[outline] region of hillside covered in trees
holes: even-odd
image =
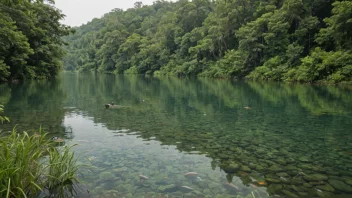
[[[54,0],[0,0],[0,82],[12,80],[17,80],[27,78],[48,78],[55,77],[58,72],[62,67],[62,59],[64,55],[64,51],[61,46],[63,45],[62,36],[68,35],[70,31],[70,27],[60,24],[59,20],[65,16],[54,6]]]
[[[343,1],[331,0],[195,0],[181,0],[174,2],[160,0],[149,6],[143,6],[141,2],[135,3],[135,7],[127,10],[114,9],[99,19],[94,19],[90,22],[75,29],[76,34],[65,37],[68,53],[64,60],[65,70],[93,71],[134,74],[175,75],[181,76],[193,75],[225,78],[229,77],[268,80],[309,82],[320,81],[327,81],[337,83],[343,81],[352,81],[352,2],[347,0]]]

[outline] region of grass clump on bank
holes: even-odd
[[[74,186],[78,183],[77,172],[79,167],[76,163],[77,160],[72,152],[70,152],[72,146],[67,148],[67,146],[58,148],[56,147],[54,142],[49,140],[44,133],[40,129],[39,133],[31,136],[24,132],[19,135],[14,129],[9,136],[0,137],[0,197],[8,198],[15,197],[37,197],[41,194],[50,197],[67,197],[74,194]]]

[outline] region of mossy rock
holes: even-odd
[[[307,181],[323,181],[328,180],[328,177],[326,175],[318,174],[313,174],[311,175],[305,175],[303,178]]]
[[[178,188],[176,185],[172,184],[170,185],[165,185],[161,186],[158,188],[158,192],[164,192],[162,193],[172,192],[176,191]]]
[[[270,171],[275,172],[281,172],[282,170],[283,169],[279,166],[277,165],[273,165],[267,169]]]
[[[337,190],[344,192],[351,193],[352,193],[352,187],[343,182],[344,181],[333,180],[329,179],[331,180],[328,180],[329,184],[334,188]]]
[[[279,194],[277,193],[281,192],[282,188],[282,185],[280,184],[272,184],[268,186],[267,191],[269,194]]]
[[[283,192],[281,193],[283,193],[289,197],[294,198],[299,198],[299,196],[292,192],[285,189],[281,191]]]
[[[316,188],[322,190],[332,192],[336,191],[335,190],[331,185],[327,184],[323,185],[316,186]]]
[[[223,167],[222,167],[225,172],[229,173],[233,173],[237,172],[240,168],[240,165],[239,165],[235,163],[231,163],[233,164],[226,165]]]

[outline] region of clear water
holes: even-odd
[[[5,104],[5,113],[13,122],[1,126],[3,133],[16,126],[17,131],[26,130],[33,134],[40,126],[52,136],[64,137],[66,145],[79,144],[73,148],[80,157],[80,162],[91,166],[81,170],[81,189],[77,197],[257,197],[352,197],[352,87],[321,86],[247,82],[232,82],[228,80],[161,78],[138,76],[125,76],[64,73],[57,80],[28,82],[24,84],[6,85],[0,86],[0,104]],[[105,109],[104,104],[114,102],[115,108]]]

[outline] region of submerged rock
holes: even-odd
[[[332,192],[336,191],[335,190],[331,185],[327,184],[323,185],[316,186],[316,188],[322,190]]]
[[[328,177],[326,175],[318,174],[313,174],[311,175],[305,175],[303,178],[307,181],[323,181],[328,180]]]
[[[238,171],[240,167],[240,165],[233,163],[229,165],[228,165],[224,167],[223,166],[224,171],[230,173],[234,173]]]
[[[104,180],[114,180],[116,178],[115,175],[110,172],[103,172],[99,174],[99,179]]]
[[[267,169],[270,171],[275,172],[281,172],[282,171],[282,167],[281,169],[278,165],[273,165]]]
[[[332,179],[328,180],[329,184],[336,189],[343,192],[352,193],[352,187],[341,181],[335,180],[330,180]]]
[[[317,190],[317,195],[321,198],[330,198],[335,197],[333,193],[319,190]]]
[[[299,196],[298,196],[292,192],[285,189],[281,191],[283,192],[281,193],[283,193],[288,196],[294,198],[299,198]]]
[[[305,156],[303,156],[299,158],[299,161],[304,162],[310,162],[310,161],[309,157]]]
[[[228,190],[231,191],[236,192],[240,190],[240,188],[232,183],[226,183],[228,182],[224,183],[224,187]]]
[[[246,172],[250,172],[252,170],[247,166],[241,166],[241,170]]]
[[[192,188],[188,186],[182,186],[180,187],[180,191],[181,191],[185,193],[193,191],[193,188]]]
[[[352,185],[352,178],[346,177],[341,178],[343,179],[346,184],[351,185]]]
[[[281,183],[280,179],[278,179],[274,178],[268,177],[264,179],[270,183]]]
[[[178,187],[176,185],[172,184],[170,185],[164,185],[159,187],[158,190],[159,192],[163,192],[164,193],[177,191]]]
[[[282,188],[282,185],[280,184],[272,184],[270,185],[269,185],[267,189],[268,193],[272,194],[276,194],[280,192],[281,192]]]

